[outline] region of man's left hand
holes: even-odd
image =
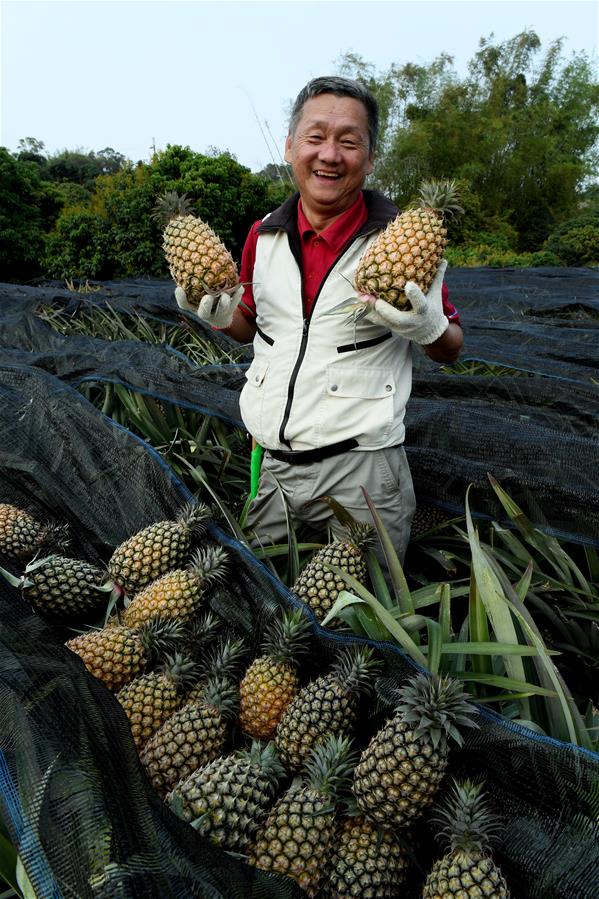
[[[404,289],[405,294],[411,305],[411,310],[400,310],[383,300],[365,296],[360,297],[363,301],[370,304],[372,308],[367,314],[368,319],[398,333],[406,339],[423,346],[431,344],[440,338],[450,324],[443,310],[442,295],[442,286],[447,263],[444,259],[440,265],[426,295],[421,290],[414,282],[407,282]]]

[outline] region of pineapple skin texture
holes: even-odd
[[[457,849],[437,861],[428,876],[423,890],[422,899],[510,899],[506,882],[489,855],[481,851],[475,850],[468,851]]]
[[[30,572],[26,577],[34,583],[23,589],[23,595],[34,607],[38,612],[57,618],[79,617],[93,612],[106,603],[106,595],[95,588],[103,585],[105,576],[101,569],[84,561],[61,557],[52,557],[47,563]]]
[[[255,739],[270,740],[274,735],[282,716],[299,689],[299,681],[295,665],[278,662],[267,656],[262,656],[255,660],[248,669],[240,685],[240,702],[239,723],[245,734]]]
[[[292,589],[313,611],[318,621],[322,621],[333,605],[340,591],[344,590],[346,586],[343,580],[322,563],[332,564],[351,575],[361,583],[366,583],[367,571],[362,552],[349,541],[339,540],[329,544],[317,552],[303,570]]]
[[[189,302],[197,304],[207,292],[221,293],[230,289],[238,283],[237,269],[231,254],[209,226],[193,215],[178,216],[170,221],[163,232],[163,248],[172,276],[176,283],[185,290]]]
[[[353,897],[360,899],[395,899],[400,896],[398,885],[405,877],[408,865],[403,847],[393,838],[392,832],[380,830],[361,816],[344,820],[337,835],[336,847],[328,875],[327,882],[322,892],[323,899],[343,899]]]
[[[0,556],[13,560],[18,560],[32,556],[39,546],[43,544],[48,534],[48,528],[36,520],[31,514],[10,504],[0,502]]]
[[[99,631],[79,635],[67,641],[66,646],[81,657],[89,672],[104,683],[111,691],[118,691],[143,671],[147,663],[147,657],[139,637],[128,628],[114,624]]]
[[[116,548],[108,564],[109,575],[128,593],[133,594],[172,569],[181,568],[189,554],[191,543],[191,534],[188,526],[180,522],[164,521],[149,526],[126,540]]]
[[[118,692],[116,697],[127,715],[136,747],[140,750],[150,738],[172,714],[177,711],[183,700],[182,695],[170,678],[164,675],[153,672],[136,678],[129,683]]]
[[[296,770],[302,766],[314,745],[322,738],[329,734],[344,735],[352,729],[357,719],[357,697],[346,690],[334,673],[317,679],[305,686],[294,698],[285,712],[276,730],[275,741],[279,755],[286,768]]]
[[[262,771],[260,767],[247,760],[227,756],[215,759],[183,781],[173,791],[182,801],[181,817],[188,823],[202,817],[201,821],[196,828],[200,834],[229,851],[243,851],[257,831],[273,802],[275,791],[271,781]]]
[[[354,792],[358,805],[367,819],[382,826],[393,827],[404,827],[410,820],[422,814],[432,803],[447,764],[448,747],[443,739],[435,749],[430,739],[416,737],[411,729],[405,726],[400,719],[392,719],[373,738],[363,753],[355,770]]]
[[[330,799],[309,788],[299,788],[288,792],[276,803],[248,851],[248,859],[251,864],[263,870],[282,873],[294,878],[310,897],[315,897],[319,890],[326,867],[329,862],[335,837],[335,814],[330,809]]]
[[[413,208],[404,211],[395,218],[366,250],[358,265],[355,278],[355,287],[361,293],[373,295],[400,309],[411,309],[404,290],[407,281],[413,281],[426,293],[440,264],[447,241],[445,229],[440,218],[432,210]]]
[[[187,569],[176,569],[161,576],[148,584],[137,593],[130,604],[121,615],[121,619],[126,626],[133,628],[141,627],[145,623],[159,616],[164,619],[187,621],[193,617],[200,607],[204,592],[201,580]]]
[[[222,752],[227,734],[227,728],[220,713],[215,709],[208,706],[187,704],[170,716],[146,743],[139,758],[146,769],[155,790],[163,799],[170,789],[181,780],[188,777],[201,766],[209,762]]]

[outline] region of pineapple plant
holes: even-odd
[[[342,578],[327,566],[333,565],[352,576],[362,584],[367,582],[367,570],[364,552],[372,544],[375,530],[367,522],[356,522],[348,526],[348,538],[335,540],[316,552],[300,574],[292,589],[301,600],[311,608],[319,622],[324,619],[332,607],[341,591],[347,588]]]
[[[128,716],[134,741],[139,751],[147,741],[182,704],[185,690],[197,675],[197,665],[178,652],[173,655],[167,656],[159,669],[136,677],[118,691],[116,697]]]
[[[300,690],[286,710],[276,730],[275,742],[282,760],[288,769],[300,768],[314,745],[328,734],[348,735],[356,724],[360,694],[369,691],[373,675],[380,663],[373,659],[373,651],[370,647],[356,646],[342,651],[331,672],[313,680]]]
[[[333,853],[336,836],[337,816],[336,809],[339,798],[350,779],[355,757],[349,740],[331,735],[313,749],[304,767],[304,775],[301,781],[290,788],[274,805],[248,848],[247,857],[250,864],[266,871],[283,873],[295,879],[309,897],[317,896]]]
[[[75,620],[92,615],[111,602],[117,600],[121,594],[120,588],[107,578],[105,572],[100,568],[87,562],[58,555],[52,555],[28,563],[21,578],[16,578],[0,567],[0,571],[7,581],[21,590],[24,599],[30,602],[35,611],[47,617],[62,621]]]
[[[370,295],[383,300],[400,309],[411,309],[404,290],[406,282],[413,281],[426,293],[441,262],[447,241],[443,220],[445,216],[458,214],[464,211],[459,205],[455,181],[422,181],[417,203],[399,214],[378,236],[365,251],[358,265],[355,277],[355,288],[359,293]]]
[[[231,291],[240,284],[237,269],[231,254],[209,225],[190,212],[191,207],[186,195],[180,196],[174,191],[169,191],[157,200],[154,216],[166,224],[163,233],[163,248],[171,275],[177,285],[183,288],[190,304],[197,305],[205,294],[218,294]]]
[[[298,658],[306,652],[310,626],[301,609],[291,611],[287,610],[267,628],[261,648],[263,654],[254,660],[246,672],[240,686],[240,706],[239,723],[245,734],[256,739],[270,740],[274,735],[277,726],[285,710],[299,689]]]
[[[43,547],[64,548],[66,541],[66,530],[64,526],[42,523],[29,512],[9,503],[0,503],[0,558],[13,562],[31,558]]]
[[[228,721],[237,711],[238,687],[227,678],[215,677],[209,679],[202,685],[201,692],[193,702],[188,701],[167,718],[148,740],[140,754],[140,759],[148,774],[156,792],[163,798],[177,782],[188,777],[201,766],[222,754],[228,735]]]
[[[199,833],[228,851],[243,852],[254,836],[273,803],[279,783],[285,777],[285,771],[278,758],[273,743],[264,744],[254,740],[249,749],[242,749],[233,754],[217,758],[201,767],[177,785],[167,797],[170,807],[184,820],[192,824]]]
[[[369,820],[386,827],[401,827],[424,812],[432,803],[447,766],[450,740],[462,745],[461,727],[478,726],[473,719],[478,712],[462,689],[460,682],[450,677],[430,676],[424,673],[418,675],[400,689],[394,715],[374,736],[362,754],[355,771],[354,792],[360,809]]]
[[[435,863],[426,880],[421,899],[476,899],[483,896],[492,899],[509,899],[508,886],[501,872],[490,855],[490,848],[498,832],[498,820],[491,810],[480,785],[467,780],[461,783],[454,781],[451,793],[438,808],[433,820],[441,825],[440,837],[448,842],[449,852]]]
[[[138,592],[121,615],[122,624],[134,628],[155,617],[172,618],[181,621],[188,621],[192,619],[202,604],[207,586],[224,576],[227,554],[223,547],[200,549],[195,552],[186,568],[179,568],[172,570],[152,581]]]
[[[203,528],[203,523],[209,515],[209,508],[204,504],[193,505],[189,504],[183,508],[175,521],[167,520],[156,522],[133,535],[115,549],[108,563],[109,576],[129,594],[134,594],[149,583],[170,571],[186,563],[189,555],[193,536],[200,533]]]
[[[172,648],[180,638],[181,630],[179,623],[155,619],[137,630],[132,630],[112,621],[105,627],[99,630],[92,630],[76,636],[67,641],[65,645],[80,657],[91,674],[103,682],[111,691],[118,691],[125,685],[141,674],[157,655]]]
[[[349,815],[341,820],[337,835],[335,850],[328,870],[326,882],[321,893],[322,899],[386,899],[398,899],[402,894],[400,885],[406,878],[408,863],[405,850],[392,831],[384,830],[371,823],[353,809]]]

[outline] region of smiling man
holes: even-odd
[[[455,308],[449,303],[443,282],[444,262],[425,299],[415,284],[406,285],[414,311],[400,315],[382,300],[355,324],[330,312],[352,294],[356,268],[364,250],[399,212],[380,192],[364,189],[365,178],[372,172],[378,129],[377,101],[360,83],[337,77],[320,77],[309,82],[294,102],[284,154],[291,168],[299,192],[252,227],[242,255],[241,280],[246,285],[231,296],[223,294],[216,307],[211,297],[202,299],[197,315],[241,342],[253,342],[254,356],[240,400],[241,415],[249,433],[266,449],[258,493],[250,507],[248,521],[262,542],[281,542],[287,538],[287,510],[293,524],[304,523],[324,535],[327,524],[335,534],[341,530],[327,503],[314,501],[323,496],[332,496],[360,520],[372,521],[361,490],[365,486],[382,518],[401,558],[405,552],[415,503],[412,482],[403,445],[405,408],[411,391],[412,346],[417,343],[435,361],[448,362],[458,357],[463,338]],[[178,301],[185,305],[185,297],[178,288]]]

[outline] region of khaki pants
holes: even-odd
[[[410,526],[415,507],[414,490],[404,447],[398,446],[372,451],[353,451],[312,463],[293,465],[275,459],[265,450],[258,492],[248,510],[248,522],[263,545],[287,542],[287,524],[285,504],[291,525],[295,527],[300,523],[307,524],[319,540],[326,540],[327,527],[336,536],[342,536],[343,530],[327,503],[321,501],[311,502],[324,495],[332,497],[350,512],[355,519],[372,523],[372,518],[360,488],[365,487],[390,536],[399,558],[402,562],[409,539]],[[386,574],[384,558],[376,540],[377,556]]]

